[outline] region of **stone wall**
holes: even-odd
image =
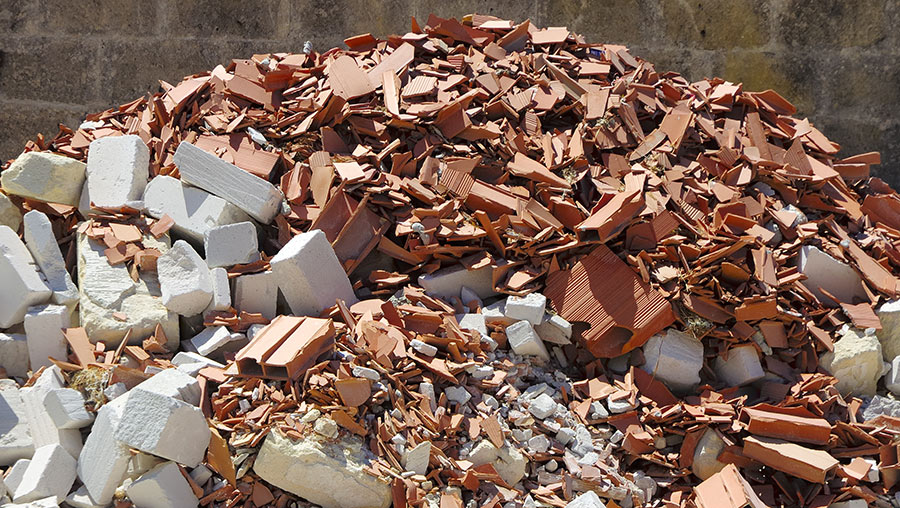
[[[566,26],[593,41],[627,43],[635,54],[654,62],[659,70],[675,70],[694,80],[715,75],[744,83],[747,90],[775,89],[798,106],[800,115],[808,116],[832,139],[843,145],[845,154],[881,150],[883,163],[876,173],[895,184],[900,184],[900,30],[900,1],[888,0],[571,0],[548,2],[525,0],[468,1],[462,0],[79,0],[9,0],[0,3],[0,159],[16,157],[26,140],[38,132],[53,135],[59,122],[75,127],[87,112],[102,110],[158,89],[158,79],[175,82],[184,75],[211,69],[217,64],[261,52],[300,51],[307,39],[320,51],[341,43],[346,36],[367,32],[377,35],[407,32],[411,15],[423,23],[430,12],[447,17],[476,12],[520,20],[529,19],[541,26]]]

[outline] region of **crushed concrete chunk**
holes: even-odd
[[[868,298],[863,288],[861,277],[853,268],[827,254],[814,246],[805,245],[801,248],[798,258],[798,267],[800,272],[808,277],[803,283],[825,306],[838,307],[837,303],[823,293],[819,288],[823,289],[845,303],[854,303],[854,297],[867,302]]]
[[[723,381],[729,386],[740,386],[751,383],[763,378],[765,374],[760,363],[758,353],[754,346],[750,345],[744,345],[738,347],[729,349],[727,361],[720,356],[716,360],[714,369],[719,379]]]
[[[141,199],[149,176],[150,150],[138,135],[125,135],[123,136],[107,136],[92,141],[89,146],[86,168],[87,186],[90,200],[96,207],[119,208]]]
[[[198,465],[204,457],[210,438],[210,432],[200,408],[168,396],[137,389],[131,389],[120,421],[115,431],[115,438],[122,443],[139,450],[192,467]]]
[[[237,333],[233,333],[224,326],[206,328],[189,341],[185,346],[193,349],[200,355],[211,358],[217,361],[224,361],[224,353],[229,352],[236,352],[249,342],[245,335]]]
[[[167,214],[174,222],[173,231],[186,238],[199,247],[203,244],[206,232],[217,226],[247,221],[251,218],[244,212],[232,204],[201,189],[184,185],[180,180],[167,176],[157,176],[150,181],[145,190],[143,200],[145,213],[155,218],[160,218]]]
[[[519,321],[505,328],[507,340],[512,350],[517,354],[538,357],[545,361],[549,360],[549,354],[543,342],[537,334],[531,324],[527,321]]]
[[[193,377],[177,369],[163,369],[148,379],[138,384],[136,388],[181,400],[195,406],[199,406],[201,395],[201,389],[198,381]]]
[[[32,369],[36,370],[44,366],[52,365],[50,358],[60,361],[65,361],[67,357],[67,343],[63,333],[64,329],[69,327],[71,323],[68,308],[60,305],[45,305],[28,308],[24,321],[30,364]]]
[[[473,330],[477,331],[484,336],[488,335],[485,317],[483,314],[476,314],[468,313],[466,314],[457,314],[456,317],[458,323],[461,329],[466,330]]]
[[[24,404],[19,391],[18,385],[12,380],[4,379],[0,381],[0,466],[7,466],[15,463],[21,459],[30,458],[34,451],[34,445],[26,417]]]
[[[403,466],[406,471],[411,471],[417,474],[423,475],[427,474],[432,446],[431,441],[423,441],[406,453],[403,462]]]
[[[77,457],[81,451],[82,445],[81,432],[77,429],[61,429],[57,427],[54,421],[46,410],[44,400],[48,392],[54,389],[63,388],[63,376],[58,366],[53,366],[45,369],[33,385],[19,390],[24,404],[25,413],[31,435],[34,442],[35,449],[52,444],[59,444],[73,457]]]
[[[900,400],[889,397],[874,395],[862,409],[863,421],[868,421],[880,415],[885,415],[900,419]]]
[[[552,314],[546,313],[540,323],[534,327],[540,338],[545,342],[561,345],[566,345],[571,344],[571,340],[573,333],[573,329],[571,323],[556,314]]]
[[[295,315],[308,316],[318,316],[321,311],[336,304],[336,299],[342,299],[348,306],[358,302],[347,276],[325,235],[321,230],[313,230],[293,237],[270,261],[271,269],[288,304]]]
[[[131,279],[127,267],[123,265],[111,266],[104,255],[105,245],[92,240],[85,235],[78,234],[78,275],[80,298],[80,322],[92,342],[103,341],[108,347],[118,345],[128,330],[132,331],[131,339],[136,343],[151,336],[159,323],[162,327],[168,340],[167,348],[172,351],[178,350],[179,330],[178,316],[163,305],[157,272],[141,271],[137,282]],[[157,249],[164,253],[169,249],[167,236],[156,240],[151,236],[146,236],[143,240],[144,247]],[[124,316],[124,320],[113,318],[114,312]]]
[[[599,497],[595,491],[588,491],[579,495],[565,506],[565,508],[602,508],[606,506]]]
[[[223,311],[232,306],[231,290],[230,283],[227,272],[223,267],[210,269],[210,275],[212,283],[212,297],[209,305],[204,312],[217,311]]]
[[[33,210],[24,215],[24,236],[27,247],[37,265],[45,277],[48,286],[52,292],[51,302],[58,305],[64,305],[72,311],[78,301],[78,290],[67,270],[65,261],[61,253],[49,219],[46,215],[39,211]]]
[[[875,394],[878,381],[883,373],[883,363],[880,343],[876,337],[848,327],[842,334],[840,339],[834,343],[834,351],[827,352],[820,357],[820,365],[838,379],[836,387],[843,395],[870,396]]]
[[[511,296],[507,298],[505,308],[506,316],[512,319],[527,321],[533,325],[540,325],[543,320],[546,308],[547,298],[543,295],[539,293],[530,293],[522,297],[516,296]]]
[[[50,297],[52,293],[38,270],[30,253],[14,231],[6,226],[0,226],[0,279],[4,284],[3,291],[0,291],[0,329],[10,327],[23,321],[28,307],[46,302]]]
[[[193,316],[201,313],[210,303],[213,291],[212,280],[208,268],[203,260],[190,244],[183,240],[179,240],[157,260],[157,269],[161,290],[162,301],[168,310],[184,316]]]
[[[206,231],[204,239],[204,248],[207,263],[210,268],[225,267],[253,262],[259,259],[258,243],[256,226],[250,221],[236,223],[214,227]]]
[[[12,334],[0,333],[0,367],[6,370],[8,376],[13,377],[27,377],[27,372],[29,368],[29,357],[26,336],[23,334]]]
[[[267,181],[248,172],[186,141],[182,141],[176,150],[173,160],[180,172],[182,180],[220,197],[233,204],[263,224],[269,224],[280,213],[284,197],[281,191]]]
[[[129,498],[136,506],[143,508],[193,508],[197,506],[199,501],[175,462],[165,462],[145,473],[127,487],[126,491]]]
[[[704,353],[703,344],[691,336],[681,331],[671,328],[664,333],[660,333],[651,337],[643,347],[645,362],[641,368],[663,382],[671,389],[678,392],[686,392],[695,387],[700,381],[699,372],[703,365]]]
[[[705,480],[723,469],[727,464],[719,461],[718,457],[725,448],[725,442],[714,429],[708,428],[698,442],[695,448],[692,465],[692,473],[702,480]]]
[[[879,307],[876,313],[878,316],[882,326],[881,330],[875,332],[882,346],[883,358],[887,361],[892,361],[895,357],[900,356],[900,299],[890,301],[886,302]]]
[[[8,227],[17,232],[22,223],[22,212],[11,200],[7,195],[0,192],[0,225]]]
[[[459,298],[463,287],[475,292],[480,298],[487,298],[497,294],[493,289],[492,270],[490,266],[479,268],[475,270],[467,270],[465,266],[460,265],[442,269],[430,274],[424,274],[418,277],[418,284],[430,295],[446,299]]]
[[[55,497],[57,504],[64,500],[72,486],[76,477],[76,460],[67,451],[57,444],[51,444],[36,449],[34,454],[14,495],[13,501],[17,503],[25,503],[35,501],[49,497]]]
[[[78,205],[85,178],[85,164],[75,159],[47,152],[30,151],[19,155],[8,168],[0,174],[0,185],[6,193],[45,202],[74,206]]]
[[[77,473],[93,501],[100,505],[106,505],[111,502],[116,489],[124,479],[131,456],[129,447],[116,440],[115,433],[121,421],[126,404],[131,394],[125,393],[100,408],[90,433],[78,458]]]
[[[370,465],[372,458],[367,453],[367,448],[357,436],[344,436],[335,441],[327,440],[314,434],[299,440],[293,440],[274,430],[266,436],[253,467],[256,474],[269,483],[299,496],[324,508],[388,508],[392,501],[389,481],[367,474],[363,469]]]
[[[549,417],[555,413],[557,407],[557,403],[547,393],[543,393],[531,401],[528,408],[530,413],[536,418],[540,419],[544,419]]]

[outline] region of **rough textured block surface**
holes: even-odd
[[[14,231],[18,230],[22,223],[22,212],[12,201],[7,195],[0,192],[0,225],[6,226],[10,228]]]
[[[326,440],[313,433],[302,440],[293,440],[274,430],[266,436],[252,469],[264,480],[325,508],[386,508],[391,505],[391,492],[389,483],[366,473],[363,468],[370,464],[372,458],[366,454],[367,450],[361,440],[354,436],[343,437],[336,441]]]
[[[155,467],[142,475],[126,488],[127,497],[139,508],[192,508],[197,506],[199,501],[193,492],[190,485],[181,473],[177,465],[173,462],[166,462]]]
[[[529,322],[525,321],[519,321],[505,328],[508,343],[513,351],[517,354],[521,355],[536,356],[544,360],[549,360],[549,354],[543,342]]]
[[[259,259],[258,243],[256,226],[252,222],[246,221],[233,224],[219,226],[212,228],[206,232],[204,240],[204,248],[207,263],[210,268],[219,267],[226,267],[255,261]]]
[[[418,284],[430,295],[446,299],[461,297],[462,288],[466,287],[473,291],[481,298],[487,298],[497,294],[493,289],[492,270],[490,266],[468,271],[463,265],[442,269],[430,274],[424,274],[418,277]]]
[[[62,373],[56,365],[44,370],[32,386],[19,389],[24,405],[25,414],[35,449],[52,444],[59,444],[73,457],[77,457],[82,449],[82,442],[80,430],[74,429],[59,429],[44,407],[44,399],[50,390],[63,388]]]
[[[93,414],[88,412],[85,407],[85,399],[79,391],[69,388],[52,389],[44,396],[44,404],[47,411],[57,428],[64,429],[79,429],[91,424],[94,419]]]
[[[843,395],[866,396],[871,396],[875,394],[878,381],[883,373],[883,365],[881,345],[875,335],[868,335],[859,330],[845,329],[841,335],[840,339],[834,343],[834,351],[824,353],[820,358],[820,365],[838,379],[836,387]]]
[[[115,346],[120,342],[128,330],[132,330],[131,338],[136,344],[153,334],[157,324],[161,324],[168,340],[167,347],[171,350],[178,350],[179,330],[178,316],[163,305],[158,277],[155,272],[141,270],[138,282],[132,280],[126,267],[122,265],[111,266],[103,255],[104,245],[89,239],[86,235],[78,235],[78,275],[80,298],[80,321],[92,342],[103,341],[109,346]],[[158,240],[145,236],[143,243],[145,247],[159,249],[162,253],[168,250],[168,237],[162,237]],[[124,314],[125,320],[114,319],[112,313]]]
[[[24,324],[29,354],[30,364],[33,370],[52,365],[50,358],[60,361],[67,361],[67,343],[63,334],[63,329],[69,327],[71,323],[68,307],[58,305],[44,305],[29,308],[24,319]]]
[[[704,350],[702,343],[686,333],[670,328],[664,333],[657,334],[650,338],[643,348],[645,362],[642,369],[664,382],[670,389],[680,392],[685,392],[696,386],[700,381],[699,372],[703,365]]]
[[[6,171],[0,172],[0,185],[6,193],[45,202],[77,206],[85,179],[85,164],[77,160],[53,153],[32,151],[19,155]]]
[[[5,379],[0,381],[0,466],[7,466],[15,463],[21,459],[30,458],[34,451],[34,445],[26,417],[24,403],[21,397],[17,384],[11,380]]]
[[[347,276],[325,235],[321,230],[313,230],[293,237],[271,260],[271,269],[278,281],[281,291],[294,314],[304,316],[308,315],[317,316],[324,309],[335,305],[337,299],[343,299],[349,307],[357,300]]]
[[[29,358],[26,338],[24,334],[10,334],[0,333],[0,367],[6,370],[8,376],[13,377],[26,377],[29,366]]]
[[[30,253],[14,231],[8,227],[0,225],[0,281],[3,281],[3,291],[0,291],[0,329],[7,328],[22,322],[28,307],[46,302],[50,297],[52,293],[38,270]]]
[[[179,240],[164,254],[157,260],[157,271],[160,283],[162,300],[163,304],[171,311],[184,316],[191,316],[199,314],[209,305],[213,295],[212,279],[205,262],[193,248],[185,240]]]
[[[33,210],[24,215],[24,238],[28,249],[37,265],[45,277],[47,285],[53,293],[50,301],[55,304],[67,306],[71,311],[78,302],[78,290],[67,270],[65,261],[61,253],[49,219],[43,212]]]
[[[272,320],[277,314],[278,280],[272,271],[266,271],[261,273],[242,275],[235,279],[234,304],[235,309],[251,313],[260,313],[267,319]]]
[[[90,434],[87,438],[78,458],[77,475],[96,504],[105,505],[111,502],[116,488],[120,485],[125,476],[131,455],[129,448],[115,439],[115,432],[119,425],[130,393],[126,393],[101,407],[98,412]]]
[[[15,492],[13,499],[15,503],[22,503],[34,501],[48,497],[55,497],[58,504],[63,501],[71,488],[76,477],[76,461],[67,451],[57,444],[51,444],[36,449],[22,479]]]
[[[507,297],[505,308],[506,316],[512,319],[527,321],[533,325],[540,325],[544,317],[547,300],[545,296],[539,293],[531,293],[522,297],[514,296]]]
[[[232,204],[201,189],[184,185],[180,180],[167,176],[157,176],[148,183],[143,198],[145,214],[158,218],[168,214],[174,221],[173,231],[189,239],[198,246],[203,244],[205,232],[216,226],[246,221],[250,218],[247,214]]]
[[[115,438],[130,447],[192,467],[197,466],[204,457],[210,438],[210,432],[203,414],[197,407],[174,398],[142,390],[132,389],[129,394],[121,419],[115,433]]]
[[[138,384],[136,388],[171,397],[186,402],[195,406],[199,406],[201,394],[201,390],[198,381],[193,377],[177,369],[170,368],[158,372],[148,379]]]
[[[739,386],[753,382],[763,378],[765,374],[761,366],[758,353],[754,346],[748,345],[729,349],[728,354],[728,360],[723,360],[720,356],[716,360],[714,369],[720,380],[731,386]]]
[[[98,207],[120,208],[130,202],[141,199],[149,177],[150,151],[141,138],[135,135],[124,136],[108,136],[92,141],[89,146],[86,168],[87,186],[91,202]]]
[[[224,199],[241,209],[261,223],[268,224],[280,213],[284,197],[280,190],[268,182],[186,141],[182,141],[174,156],[174,162],[179,169],[183,181],[196,186]]]

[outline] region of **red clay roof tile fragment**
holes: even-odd
[[[767,508],[768,505],[764,504],[748,483],[733,464],[730,464],[717,473],[693,488],[697,508]]]
[[[814,483],[824,484],[829,474],[837,468],[839,462],[826,451],[813,449],[785,441],[763,437],[755,437],[751,436],[744,439],[743,454],[772,468]]]

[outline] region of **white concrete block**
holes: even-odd
[[[279,287],[278,280],[271,270],[259,273],[242,275],[235,279],[234,298],[233,304],[236,310],[252,313],[261,313],[266,319],[271,320],[277,316],[277,303]]]
[[[516,320],[509,318],[505,315],[505,308],[506,300],[502,299],[482,308],[482,314],[485,318],[486,325],[491,326],[495,326],[506,327],[516,322]]]
[[[406,471],[411,471],[421,475],[427,474],[432,446],[431,441],[422,441],[413,448],[407,451],[403,458],[403,466]]]
[[[67,307],[59,305],[43,305],[29,308],[24,319],[24,323],[31,367],[35,370],[43,366],[49,366],[53,363],[48,359],[51,357],[59,361],[67,361],[67,344],[62,330],[68,328],[71,323],[69,311]]]
[[[13,464],[22,459],[30,458],[34,451],[34,446],[27,421],[23,402],[17,385],[13,380],[3,379],[0,383],[0,466],[7,466]]]
[[[49,390],[64,388],[62,373],[56,365],[45,369],[32,386],[19,389],[24,405],[26,419],[35,449],[52,444],[59,444],[73,457],[77,457],[81,451],[82,445],[81,432],[77,429],[59,429],[56,425],[44,406],[44,400]]]
[[[178,370],[190,376],[195,377],[204,367],[211,366],[221,368],[225,368],[224,364],[218,362],[194,352],[181,351],[176,354],[172,360],[172,364],[176,365]]]
[[[477,331],[483,335],[488,335],[488,333],[485,316],[486,315],[469,313],[467,314],[457,314],[456,318],[461,329],[466,330],[473,330]]]
[[[204,242],[204,247],[207,263],[210,268],[219,267],[229,267],[234,265],[247,263],[259,260],[259,252],[256,226],[250,221],[212,227],[205,233]]]
[[[22,212],[10,199],[7,195],[0,192],[0,225],[8,227],[17,232],[22,223]]]
[[[10,334],[0,333],[0,367],[6,370],[8,376],[13,377],[27,377],[27,372],[29,369],[29,360],[27,343],[25,334]]]
[[[507,297],[505,308],[506,316],[512,319],[527,321],[533,325],[540,325],[543,320],[546,308],[546,297],[539,293],[531,293],[523,297],[511,296]]]
[[[882,346],[882,350],[883,356],[886,361],[892,361],[896,356],[900,355],[900,299],[888,301],[881,305],[876,312],[882,325],[882,329],[877,331],[876,334]]]
[[[801,248],[798,258],[798,267],[800,272],[807,276],[806,280],[802,281],[803,285],[811,291],[825,306],[834,307],[838,306],[833,300],[820,291],[819,287],[823,289],[845,303],[855,303],[854,298],[868,302],[868,298],[863,288],[861,277],[853,268],[827,254],[814,246],[805,245]]]
[[[245,221],[251,219],[246,213],[230,203],[201,189],[184,185],[180,180],[167,176],[157,176],[150,181],[145,190],[143,200],[145,213],[156,218],[160,218],[167,213],[174,221],[173,231],[189,239],[198,246],[203,244],[205,233],[210,229],[217,226]]]
[[[529,412],[536,418],[543,420],[551,416],[556,412],[557,404],[549,394],[542,393],[531,401],[528,407]]]
[[[51,444],[36,449],[21,482],[16,489],[13,499],[15,503],[26,503],[52,496],[56,498],[57,503],[62,502],[70,490],[76,477],[76,460],[67,451],[57,444]]]
[[[76,390],[68,388],[52,389],[45,395],[44,402],[45,407],[48,413],[58,428],[63,429],[79,429],[91,424],[94,420],[94,416],[86,410],[84,398],[80,392]]]
[[[129,447],[115,440],[115,433],[121,421],[130,393],[125,393],[100,408],[90,433],[78,458],[77,473],[93,501],[101,506],[111,503],[116,489],[125,477],[131,455]]]
[[[492,268],[488,266],[469,271],[461,265],[442,269],[430,274],[424,274],[418,277],[418,284],[430,295],[446,299],[455,297],[460,299],[462,287],[466,287],[473,291],[481,298],[487,298],[497,294],[493,289]]]
[[[505,328],[509,347],[517,354],[525,356],[536,356],[546,361],[550,359],[549,354],[543,342],[537,334],[531,324],[526,321],[519,321]]]
[[[93,205],[99,207],[120,208],[128,203],[141,199],[149,177],[150,150],[138,135],[126,135],[124,136],[108,136],[92,141],[89,146],[86,168],[87,185]]]
[[[210,432],[205,419],[199,408],[174,398],[138,389],[131,389],[121,420],[115,432],[116,439],[133,448],[192,467],[196,466],[203,460],[210,438]]]
[[[373,459],[365,452],[365,445],[359,437],[343,435],[336,440],[329,440],[312,433],[300,440],[293,440],[274,430],[266,436],[253,467],[254,472],[267,482],[325,508],[388,508],[391,504],[391,491],[389,482],[366,473],[365,469]]]
[[[15,492],[21,482],[28,467],[31,461],[29,457],[28,459],[20,459],[13,464],[8,470],[4,481],[8,490],[8,495],[11,497]],[[33,455],[33,451],[29,456]]]
[[[163,304],[171,311],[184,316],[193,316],[201,313],[209,304],[212,298],[212,280],[207,265],[190,244],[183,240],[179,240],[164,254],[157,260],[157,271],[160,283]]]
[[[224,268],[219,267],[210,269],[210,275],[212,283],[212,297],[209,305],[204,312],[219,311],[223,311],[228,309],[232,306],[231,287],[227,272]]]
[[[324,233],[320,230],[313,230],[293,237],[271,260],[271,269],[278,281],[281,291],[294,314],[302,316],[317,316],[324,309],[335,305],[337,299],[343,299],[349,307],[358,301],[345,272]]]
[[[714,369],[719,379],[724,382],[729,386],[741,386],[762,379],[765,375],[760,362],[758,353],[754,346],[750,345],[745,345],[729,349],[728,354],[728,360],[723,360],[722,356],[716,359]]]
[[[885,386],[889,391],[895,395],[900,395],[900,356],[896,356],[890,364],[891,366],[889,371],[885,377]]]
[[[875,335],[869,335],[855,329],[847,328],[841,333],[841,338],[834,343],[834,350],[827,352],[820,356],[820,365],[838,380],[836,387],[843,395],[866,396],[875,396],[878,380],[882,377],[884,364],[882,357],[881,345]]]
[[[535,330],[544,342],[562,345],[566,345],[571,344],[571,339],[573,332],[572,324],[557,314],[546,313],[539,325],[535,326]]]
[[[155,374],[150,378],[140,383],[136,387],[150,392],[171,397],[186,402],[198,407],[200,403],[201,391],[198,381],[193,377],[178,370],[179,369],[165,369]]]
[[[103,254],[106,245],[91,240],[85,235],[78,235],[78,275],[80,298],[79,308],[81,325],[93,342],[103,341],[109,347],[117,346],[128,330],[132,331],[131,339],[138,344],[153,334],[157,324],[161,325],[168,339],[167,349],[174,351],[179,347],[179,328],[178,315],[170,311],[163,305],[157,272],[141,271],[138,282],[132,281],[127,267],[123,265],[111,266]],[[168,237],[164,236],[157,240],[150,236],[143,238],[144,247],[157,249],[164,253],[168,250]],[[113,317],[114,312],[124,314],[124,321]]]
[[[199,501],[178,467],[174,462],[166,462],[149,471],[128,486],[126,490],[128,498],[139,508],[197,508]]]
[[[671,389],[678,392],[685,392],[695,387],[700,381],[699,372],[703,365],[704,353],[703,344],[688,334],[673,328],[669,328],[663,333],[659,333],[651,337],[643,347],[645,362],[641,368],[656,378],[662,381]]]
[[[242,334],[236,333],[232,333],[224,326],[206,328],[189,341],[189,347],[193,348],[197,354],[219,361],[225,352],[235,352],[248,343],[246,337]]]
[[[50,301],[55,304],[67,306],[72,311],[78,301],[78,289],[68,272],[50,221],[46,215],[39,211],[33,210],[24,215],[24,236],[26,245],[34,260],[46,279],[46,283],[53,293]]]
[[[0,176],[0,183],[5,193],[46,202],[77,206],[85,178],[85,164],[72,158],[46,152],[31,151],[20,155]]]
[[[175,153],[173,160],[180,172],[182,180],[205,190],[230,202],[263,224],[270,224],[275,216],[281,213],[284,197],[281,191],[267,181],[248,172],[186,141],[182,141]]]
[[[66,497],[65,504],[72,508],[104,508],[110,505],[108,504],[98,504],[91,498],[86,488],[83,485],[77,489]]]
[[[0,291],[0,329],[7,328],[22,322],[28,307],[46,302],[50,297],[52,293],[38,269],[30,253],[14,231],[5,226],[0,226],[0,281],[3,281],[3,291]]]

